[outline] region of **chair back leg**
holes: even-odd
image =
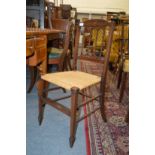
[[[104,102],[105,94],[105,85],[106,83],[103,76],[101,78],[100,91],[101,94],[99,98],[100,108],[102,118],[106,123],[107,121],[107,120],[105,112],[105,106]]]

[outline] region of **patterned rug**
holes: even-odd
[[[86,145],[87,147],[87,155],[128,155],[129,153],[129,129],[128,125],[125,121],[125,117],[127,113],[128,104],[129,100],[128,95],[128,91],[126,91],[122,101],[121,103],[118,103],[119,93],[118,89],[116,89],[116,86],[113,74],[109,72],[108,73],[107,77],[107,81],[108,85],[106,87],[105,103],[106,109],[107,123],[105,123],[102,119],[101,115],[100,110],[97,111],[85,120]],[[102,67],[104,67],[100,65],[102,64],[90,63],[88,61],[85,61],[81,62],[81,69],[93,74],[100,75]],[[86,106],[85,108],[84,106],[84,114],[88,113],[99,106],[99,102],[95,101]],[[94,96],[98,93],[98,86],[93,86],[87,90],[87,93]],[[84,98],[85,101],[88,98]]]

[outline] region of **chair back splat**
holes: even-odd
[[[100,19],[94,19],[90,20],[86,20],[80,28],[79,25],[76,29],[75,47],[74,58],[73,67],[76,71],[77,67],[77,59],[83,60],[92,61],[103,64],[104,62],[102,76],[105,77],[106,75],[109,62],[110,53],[111,49],[113,33],[114,29],[115,26],[113,22],[110,22],[110,23],[104,20]],[[79,45],[79,40],[80,36],[82,36],[82,40],[80,53],[78,53]]]
[[[39,124],[41,124],[43,120],[43,116],[44,110],[45,105],[48,104],[70,117],[70,139],[69,137],[70,147],[74,146],[73,145],[75,140],[77,125],[79,122],[92,114],[98,110],[100,110],[103,121],[107,121],[105,112],[104,99],[106,79],[106,75],[107,73],[110,54],[112,39],[114,28],[114,23],[110,23],[106,21],[102,20],[96,20],[92,19],[92,20],[85,21],[82,25],[77,25],[76,30],[73,65],[73,71],[66,71],[46,74],[41,77],[37,84],[39,99],[39,114],[38,118],[39,120]],[[71,93],[71,96],[61,97],[56,99],[52,99],[48,98],[48,92],[59,88],[68,89]],[[79,64],[80,63],[89,62],[89,66],[95,63],[102,67],[102,73],[99,75],[92,73],[87,70],[83,70]],[[97,108],[82,116],[79,116],[80,110],[83,106],[87,106],[93,103],[94,100],[98,102],[99,106]],[[57,101],[71,97],[71,104],[70,108],[67,107],[57,102]],[[92,86],[100,87],[97,95],[95,94],[92,95],[87,92]],[[84,96],[85,100],[81,103],[78,102],[79,95]],[[59,87],[48,89],[48,83],[51,83]],[[52,23],[53,26],[57,23]],[[82,39],[82,43],[81,41],[80,37]]]

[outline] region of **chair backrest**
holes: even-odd
[[[109,60],[111,48],[113,33],[115,25],[113,22],[108,22],[102,19],[92,19],[84,22],[83,22],[81,27],[79,26],[75,29],[77,30],[76,35],[75,49],[74,56],[73,68],[76,69],[77,67],[77,58],[80,58],[80,60],[92,61],[95,62],[105,64],[103,65],[102,76],[106,76]],[[80,53],[78,53],[78,49],[79,39],[80,38],[82,37],[82,44]],[[103,52],[106,48],[106,53],[107,54],[103,55]]]
[[[68,4],[60,4],[61,12],[61,17],[64,19],[70,19],[71,18],[71,14],[72,6]]]
[[[129,20],[127,19],[121,19],[119,26],[120,36],[121,40],[120,38],[120,46],[119,53],[121,60],[122,58],[125,59],[126,55],[128,58],[129,54]]]
[[[63,42],[63,49],[66,51],[64,52],[68,52],[65,50],[68,50],[69,46],[70,36],[71,27],[72,23],[70,21],[62,19],[54,19],[53,18],[52,23],[53,28],[61,30],[62,30],[66,33],[60,34],[60,38]]]

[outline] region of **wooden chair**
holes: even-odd
[[[58,71],[68,70],[68,65],[71,70],[70,57],[69,49],[70,33],[72,23],[69,21],[61,19],[54,19],[52,20],[51,21],[52,27],[56,29],[62,30],[65,32],[60,34],[59,34],[58,38],[54,39],[58,41],[58,47],[48,47],[48,65],[58,65]]]
[[[69,44],[70,54],[72,58],[74,44],[75,28],[75,27],[77,20],[77,10],[76,8],[72,8],[71,5],[67,5],[62,3],[62,4],[59,5],[61,6],[55,6],[55,4],[51,2],[47,2],[46,4],[47,8],[47,11],[45,11],[45,23],[46,27],[52,28],[52,24],[51,20],[54,19],[64,19],[68,21],[68,19],[71,23],[72,22],[70,33],[70,42]]]
[[[126,83],[129,77],[129,22],[128,18],[122,18],[120,22],[121,22],[120,24],[121,30],[120,49],[120,56],[118,60],[118,68],[116,74],[117,75],[118,75],[117,89],[118,88],[120,88],[119,102],[122,102],[122,100],[124,93],[126,89],[126,84],[128,83]],[[128,124],[129,122],[129,107],[127,110],[127,114],[125,120]]]
[[[123,63],[122,76],[122,78],[120,87],[120,91],[119,102],[123,101],[122,100],[125,89],[127,78],[129,75],[129,59],[125,59]]]
[[[117,74],[118,76],[117,88],[119,88],[121,83],[122,77],[123,68],[125,59],[128,59],[129,57],[129,21],[123,20],[122,20],[120,25],[120,29],[121,37],[119,40],[120,44],[119,56],[118,60],[117,64],[118,62],[117,68],[118,68],[116,72],[116,76]]]
[[[69,139],[70,143],[70,147],[72,147],[74,143],[75,139],[77,124],[82,120],[96,111],[100,109],[103,120],[106,121],[105,109],[104,104],[104,99],[106,79],[109,59],[111,46],[114,27],[114,24],[103,20],[89,20],[85,22],[84,22],[80,32],[80,27],[78,26],[76,30],[75,47],[73,65],[73,71],[67,71],[63,72],[51,73],[43,75],[39,81],[38,80],[37,85],[39,100],[39,111],[38,120],[40,125],[41,125],[43,118],[44,109],[46,104],[48,104],[70,117],[70,137]],[[98,49],[96,49],[90,45],[89,41],[86,47],[83,42],[82,45],[82,49],[80,53],[78,53],[79,38],[81,33],[84,36],[90,35],[94,30],[101,30],[102,28],[104,36],[108,37],[106,44],[105,45],[105,41],[102,48],[106,48],[107,50],[106,54],[104,58],[100,55],[98,55]],[[77,60],[78,58],[78,62],[82,61],[95,62],[102,64],[104,66],[103,69],[101,76],[94,75],[78,70]],[[77,117],[77,114],[81,107],[91,103],[94,99],[99,101],[100,107],[91,112],[86,115],[85,115],[80,118]],[[57,99],[50,99],[48,96],[48,92],[59,88],[60,87],[71,91],[71,95]],[[98,95],[93,97],[89,96],[85,94],[85,90],[89,87],[96,85],[100,84],[100,91]],[[57,102],[57,101],[71,97],[71,107],[69,108]],[[90,99],[80,104],[78,104],[78,95],[86,96]],[[58,87],[48,89],[48,83],[52,83],[58,86]],[[87,54],[85,54],[85,51],[87,51]],[[83,41],[84,43],[84,38],[83,37]],[[88,51],[90,51],[89,55]]]

